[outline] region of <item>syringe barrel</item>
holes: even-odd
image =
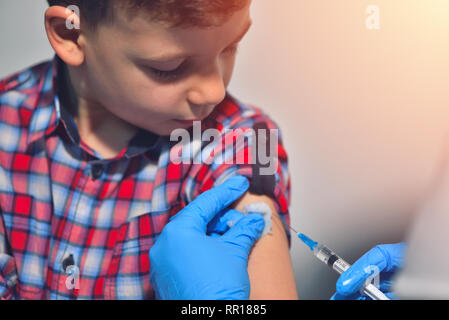
[[[350,268],[351,265],[341,258],[326,246],[321,244],[318,244],[313,251],[315,256],[321,261],[327,264],[331,268],[340,274],[341,274]],[[375,300],[389,300],[389,298],[384,294],[378,288],[371,284],[367,282],[362,288],[363,293]]]
[[[321,261],[327,264],[329,267],[333,269],[340,274],[341,274],[347,270],[350,266],[350,264],[349,264],[341,258],[335,253],[327,247],[325,245],[319,244],[315,247],[314,251],[314,255]]]

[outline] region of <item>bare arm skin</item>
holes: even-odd
[[[292,264],[289,252],[288,242],[284,227],[274,206],[273,200],[267,196],[263,196],[247,193],[235,204],[235,209],[241,211],[246,205],[256,202],[264,202],[268,204],[272,211],[272,219],[273,225],[271,234],[266,235],[260,239],[253,248],[250,255],[248,265],[248,270],[251,287],[250,300],[281,300],[298,299]]]

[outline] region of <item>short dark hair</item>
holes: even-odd
[[[118,8],[122,9],[126,9],[127,17],[131,18],[143,9],[147,13],[152,21],[165,23],[172,27],[206,27],[217,26],[221,24],[235,12],[243,8],[249,0],[47,0],[50,6],[66,6],[74,5],[79,8],[81,23],[85,22],[89,27],[95,29],[101,23],[112,21],[114,10]]]

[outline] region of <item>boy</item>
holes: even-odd
[[[273,211],[273,232],[260,239],[252,251],[248,265],[252,299],[280,299],[297,298],[284,224],[289,224],[288,209],[290,184],[285,150],[279,143],[275,174],[260,176],[257,163],[237,163],[225,153],[225,161],[221,162],[215,159],[223,147],[221,142],[201,143],[201,152],[208,148],[211,161],[173,162],[171,156],[175,147],[169,136],[176,129],[192,129],[195,120],[201,121],[202,130],[217,129],[225,142],[230,129],[249,128],[276,129],[274,123],[258,109],[240,103],[226,92],[234,64],[237,46],[251,25],[249,13],[250,0],[49,0],[50,7],[45,13],[45,26],[49,40],[56,54],[56,58],[10,77],[0,83],[0,296],[4,299],[150,299],[155,295],[149,281],[149,252],[168,220],[201,193],[235,175],[244,175],[250,179],[253,187],[234,206],[239,211],[249,203],[264,201]],[[249,154],[252,146],[246,143],[236,150],[237,154]]]

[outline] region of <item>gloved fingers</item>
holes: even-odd
[[[359,294],[355,294],[348,296],[343,295],[336,293],[329,299],[332,300],[368,300],[369,298],[369,297]]]
[[[220,185],[201,194],[193,201],[188,205],[179,213],[170,219],[181,223],[185,222],[188,225],[196,221],[196,226],[206,231],[206,226],[214,217],[218,213],[229,206],[244,194],[249,189],[249,182],[247,178],[243,176],[235,176],[230,178]]]
[[[385,257],[382,252],[375,247],[366,253],[358,260],[346,271],[340,276],[337,282],[337,292],[342,295],[349,296],[354,294],[359,291],[359,290],[367,279],[369,277],[379,273],[386,268],[387,262]]]
[[[366,295],[359,292],[355,293],[351,295],[342,295],[337,292],[329,299],[332,300],[371,300],[371,298]],[[389,283],[381,283],[379,288],[389,299],[393,300],[397,300],[397,298],[393,292],[391,292],[391,282]]]
[[[229,209],[223,209],[213,217],[213,218],[207,225],[207,235],[208,235],[214,232],[219,232],[219,228],[221,230],[223,227],[221,223],[220,224],[220,220]]]
[[[384,271],[390,272],[395,272],[398,268],[402,268],[406,249],[406,242],[394,244],[389,244],[379,245],[375,247],[382,252],[386,259],[387,265]]]
[[[237,245],[245,250],[246,254],[248,254],[255,243],[260,237],[263,231],[265,224],[263,217],[259,214],[248,214],[242,218],[228,231],[221,237],[221,240],[230,243]]]
[[[330,299],[331,300],[351,300],[346,296],[341,295],[336,292],[337,293],[334,293]]]
[[[365,295],[359,295],[361,294],[349,296],[344,296],[337,293],[336,293],[329,299],[332,300],[372,300],[371,298]],[[394,293],[390,292],[385,292],[387,293],[383,293],[391,300],[397,300],[397,298]]]
[[[379,277],[372,277],[370,283],[371,283],[377,287],[378,289],[384,293],[390,291],[393,285],[393,280],[394,272],[381,272]]]
[[[393,280],[395,273],[393,272],[382,272],[380,276],[380,283],[379,288],[382,292],[386,292],[390,291],[393,285]]]
[[[233,226],[242,218],[246,215],[241,212],[233,209],[227,209],[220,214],[214,217],[212,221],[208,224],[207,229],[207,235],[214,233],[224,234],[226,232]]]
[[[388,292],[384,294],[391,300],[398,300],[397,296],[392,292]]]
[[[209,236],[213,238],[220,238],[222,235],[223,234],[215,233],[210,233]]]
[[[392,272],[401,265],[401,260],[400,256],[403,256],[406,244],[402,243],[401,244],[381,245],[375,247],[366,253],[358,260],[345,272],[341,275],[337,282],[337,293],[344,295],[351,295],[358,291],[364,283],[369,277],[374,277],[385,272]]]

